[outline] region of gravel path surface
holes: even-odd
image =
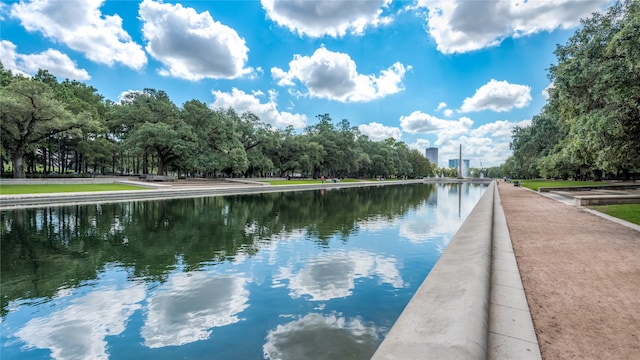
[[[640,359],[640,232],[592,214],[579,207],[565,204],[548,198],[531,191],[501,182],[498,187],[515,253],[543,359]]]

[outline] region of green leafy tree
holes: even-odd
[[[8,85],[13,81],[14,77],[14,75],[11,70],[7,69],[5,69],[1,61],[0,64],[0,87],[4,87]]]
[[[510,175],[520,178],[534,178],[540,176],[558,176],[555,172],[550,171],[546,162],[542,162],[542,159],[550,155],[557,154],[559,150],[560,142],[566,134],[560,126],[557,114],[554,113],[555,107],[547,105],[540,114],[533,117],[531,125],[526,127],[514,127],[511,147],[514,152],[514,160],[517,164],[516,168],[511,170],[518,172]]]
[[[270,144],[277,136],[276,132],[267,124],[261,121],[259,117],[251,112],[244,112],[240,119],[240,126],[236,128],[239,132],[247,159],[247,167],[242,171],[246,177],[273,171],[274,167],[270,159],[266,154],[266,150]]]
[[[146,122],[137,128],[126,140],[124,144],[146,151],[156,152],[157,158],[157,173],[160,175],[166,175],[169,165],[173,165],[177,168],[181,167],[179,163],[194,153],[196,143],[190,127],[185,124],[179,123],[172,124],[166,123],[156,123]]]
[[[89,162],[93,162],[97,159],[103,158],[104,154],[96,151],[98,150],[104,150],[104,145],[93,147],[95,141],[103,142],[106,128],[104,117],[106,110],[105,104],[103,96],[98,93],[97,89],[80,82],[76,81],[65,80],[54,87],[56,98],[64,103],[66,108],[74,114],[83,124],[82,128],[77,129],[72,133],[67,134],[74,156],[75,171],[80,172],[86,172]],[[95,169],[96,164],[93,164]]]
[[[357,129],[351,126],[347,120],[343,120],[339,122],[337,127],[333,124],[329,114],[316,115],[319,121],[315,125],[307,127],[306,134],[311,142],[314,142],[322,147],[323,156],[320,164],[314,168],[313,174],[314,178],[320,177],[322,175],[336,177],[342,177],[357,172],[359,166],[358,162],[360,149],[356,142],[356,138],[358,134]]]
[[[204,175],[214,175],[218,169],[220,170],[227,166],[226,155],[235,147],[240,147],[239,134],[234,131],[234,123],[226,111],[222,110],[212,110],[204,103],[196,100],[192,100],[185,103],[181,111],[181,116],[184,122],[190,126],[195,136],[195,150],[191,157],[190,163],[185,162],[186,169],[192,172]]]
[[[606,13],[596,13],[582,21],[582,27],[564,44],[556,48],[557,65],[550,66],[549,77],[553,82],[548,102],[540,114],[533,118],[530,127],[514,129],[512,147],[514,154],[506,168],[505,175],[522,177],[599,178],[607,174],[628,178],[630,174],[640,172],[640,6],[637,1],[628,0],[614,4]]]
[[[270,140],[270,130],[268,125],[261,122],[259,118],[254,114],[249,112],[245,113],[240,117],[232,108],[224,110],[224,113],[231,126],[233,137],[226,143],[227,147],[222,151],[225,155],[223,159],[224,163],[221,169],[224,173],[230,176],[235,175],[246,175],[247,170],[252,169],[252,172],[261,167],[260,162],[263,158],[263,145]]]
[[[35,151],[39,142],[49,137],[76,128],[80,128],[83,124],[79,119],[66,109],[63,103],[55,99],[55,94],[50,86],[37,80],[21,77],[17,77],[6,86],[0,88],[0,130],[2,134],[2,146],[7,150],[12,160],[14,178],[25,178],[24,160],[26,153]]]
[[[143,173],[148,173],[148,155],[152,153],[157,164],[157,173],[161,175],[166,174],[169,166],[173,166],[177,169],[183,167],[180,162],[188,162],[187,158],[195,154],[197,147],[197,143],[191,127],[180,116],[180,111],[164,91],[146,88],[143,92],[133,93],[126,97],[120,106],[117,119],[121,120],[121,136],[124,140],[123,144],[126,148],[138,150],[138,154],[143,160]]]
[[[411,166],[411,173],[408,175],[415,178],[429,176],[433,176],[435,173],[434,168],[427,158],[419,151],[415,149],[411,149],[408,153],[408,161]]]
[[[282,177],[286,175],[295,173],[296,170],[301,170],[302,168],[300,161],[304,153],[304,145],[300,136],[296,136],[293,132],[293,128],[289,127],[283,131],[276,131],[274,134],[275,136],[270,143],[266,150],[266,152],[270,162],[277,171],[278,176]]]

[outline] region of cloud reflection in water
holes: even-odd
[[[397,267],[395,259],[378,256],[362,250],[356,250],[343,253],[334,253],[327,255],[322,255],[308,261],[301,269],[296,272],[293,264],[280,268],[279,273],[274,276],[274,286],[280,286],[282,280],[288,280],[291,297],[297,298],[306,295],[311,296],[311,301],[321,301],[350,296],[355,285],[355,280],[359,278],[370,278],[377,275],[381,282],[389,284],[395,288],[402,288],[404,283]]]
[[[175,273],[167,283],[162,285],[160,289],[149,298],[147,319],[141,331],[145,346],[152,348],[181,345],[201,340],[208,339],[212,332],[211,328],[229,325],[241,320],[236,316],[247,308],[249,291],[245,289],[246,279],[235,275],[212,276],[203,272]]]
[[[438,206],[435,210],[425,207],[419,208],[412,214],[408,214],[399,227],[399,236],[414,244],[419,244],[427,242],[433,242],[438,252],[443,253],[452,238],[450,230],[459,228],[461,224],[487,188],[482,186],[473,186],[467,183],[457,186],[456,185],[437,188],[437,192],[428,200]],[[465,194],[459,199],[460,193]]]
[[[50,349],[52,359],[108,359],[106,336],[118,335],[125,330],[127,321],[132,314],[141,307],[139,303],[145,298],[145,289],[143,285],[137,284],[125,289],[106,289],[96,290],[83,297],[73,300],[72,304],[47,316],[30,320],[25,326],[17,331],[15,335],[26,343],[27,347]]]
[[[316,313],[311,313],[299,319],[279,326],[268,332],[267,341],[263,347],[265,359],[315,359],[319,360],[348,358],[363,359],[371,357],[379,344],[379,330],[374,326],[367,326],[358,318],[350,319],[333,315],[326,316]]]

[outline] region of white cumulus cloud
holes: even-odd
[[[117,62],[130,68],[138,70],[144,67],[147,62],[146,55],[140,45],[133,41],[130,35],[123,29],[122,18],[118,15],[103,15],[100,10],[104,0],[68,0],[64,1],[48,0],[29,1],[22,1],[11,6],[10,15],[20,20],[23,27],[28,31],[32,32],[36,31],[51,39],[62,43],[72,49],[83,53],[89,60],[111,66]]]
[[[428,12],[425,16],[429,33],[436,42],[438,50],[444,53],[462,53],[499,45],[507,37],[520,37],[544,31],[552,31],[558,28],[565,29],[577,26],[580,19],[586,17],[611,2],[607,0],[534,0],[487,1],[450,0],[418,0],[418,7],[426,8]]]
[[[429,141],[431,140],[418,138],[415,142],[406,145],[411,149],[414,149],[419,151],[423,154],[425,154],[425,149],[431,147],[431,142]]]
[[[218,78],[231,79],[252,73],[252,69],[244,67],[248,57],[248,49],[243,38],[233,29],[214,20],[208,12],[198,13],[192,8],[186,8],[179,4],[173,5],[149,0],[145,0],[140,5],[139,14],[144,23],[143,28],[144,37],[147,41],[146,51],[161,62],[166,68],[160,70],[160,74],[195,81],[207,78]]]
[[[502,112],[510,110],[513,108],[522,108],[528,106],[532,99],[531,94],[531,87],[517,84],[511,84],[506,81],[498,81],[491,79],[488,83],[478,88],[473,96],[465,99],[460,110],[462,112],[470,112],[487,110],[491,110],[497,112]]]
[[[279,25],[287,28],[293,32],[311,37],[320,37],[324,36],[341,37],[349,33],[361,35],[367,27],[374,27],[389,23],[392,18],[382,15],[392,0],[340,0],[320,1],[262,0],[261,3],[269,18]]]
[[[0,59],[4,67],[15,73],[27,75],[35,74],[39,69],[46,69],[52,74],[58,77],[76,80],[88,80],[91,78],[88,72],[84,69],[78,68],[76,63],[67,55],[55,49],[49,49],[37,54],[21,54],[16,52],[16,45],[9,41],[0,40]]]
[[[407,116],[401,116],[400,123],[403,131],[413,134],[437,134],[438,138],[434,145],[438,146],[450,139],[467,133],[473,124],[473,122],[470,118],[462,117],[457,120],[449,120],[441,119],[419,111],[415,111]]]
[[[514,122],[506,120],[497,120],[497,121],[490,123],[485,124],[475,129],[470,132],[471,136],[476,137],[490,136],[495,139],[496,138],[510,140],[512,135],[512,131],[515,126],[524,127],[529,126],[531,122],[530,120],[523,120],[519,122]]]
[[[462,117],[457,120],[451,120],[441,119],[419,111],[415,111],[409,115],[400,117],[402,130],[411,134],[435,135],[437,139],[433,144],[425,139],[418,139],[408,147],[424,152],[425,148],[434,146],[439,149],[440,166],[446,167],[448,159],[457,159],[459,155],[459,147],[462,143],[463,158],[471,160],[471,167],[480,167],[481,163],[484,168],[501,165],[512,152],[510,145],[512,138],[512,129],[517,126],[525,127],[530,125],[531,120],[512,121],[508,120],[498,120],[481,125],[473,129],[473,122],[470,118]]]
[[[369,137],[373,141],[379,141],[391,138],[398,140],[401,138],[401,132],[400,128],[387,126],[376,122],[372,122],[368,124],[362,124],[357,127],[360,133]]]
[[[452,137],[439,144],[439,152],[441,159],[453,159],[458,158],[459,147],[462,143],[463,158],[471,160],[471,167],[479,168],[481,166],[485,168],[500,165],[513,153],[510,148],[511,136],[511,130],[516,126],[525,127],[530,125],[530,120],[513,121],[505,120],[498,120],[493,122],[485,124],[475,129],[471,129],[467,132],[457,137]]]
[[[436,110],[436,111],[440,111],[442,112],[444,116],[449,117],[453,115],[454,111],[450,109],[447,108],[447,105],[448,106],[446,102],[440,102],[437,107]]]
[[[499,166],[511,153],[509,146],[509,141],[498,139],[494,139],[488,136],[477,137],[468,135],[464,135],[455,139],[450,139],[441,146],[441,155],[443,159],[457,159],[459,156],[459,147],[462,143],[462,153],[463,159],[470,159],[470,167],[479,168],[481,165],[485,168],[492,166]]]
[[[366,102],[400,92],[403,88],[402,83],[405,72],[411,69],[411,66],[405,66],[397,62],[390,67],[381,71],[379,75],[368,75],[358,74],[355,62],[348,54],[330,51],[322,47],[315,51],[311,57],[298,55],[289,63],[289,71],[285,71],[279,68],[271,68],[272,76],[280,86],[295,86],[296,80],[307,88],[309,97],[323,98],[345,102]]]
[[[248,94],[234,87],[231,92],[211,91],[216,100],[211,104],[211,108],[221,108],[225,109],[231,107],[239,114],[249,111],[258,116],[262,122],[281,128],[292,126],[297,129],[306,127],[306,115],[302,114],[295,114],[288,112],[278,110],[276,101],[278,93],[273,90],[269,92],[269,98],[267,102],[261,102],[261,98],[265,94],[261,92],[257,92],[253,94]]]

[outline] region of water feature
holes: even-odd
[[[1,359],[141,359],[209,358],[230,359],[369,359],[486,188],[470,184],[416,184],[235,196],[26,209],[0,212],[1,319],[0,355]]]

